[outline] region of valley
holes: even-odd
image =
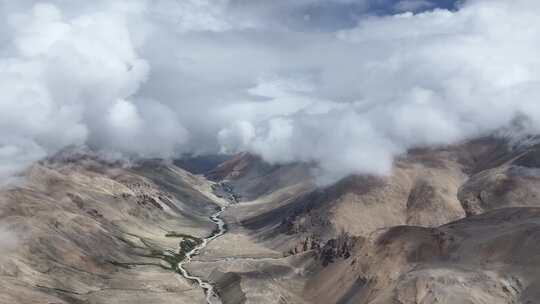
[[[535,303],[540,276],[540,262],[533,252],[539,251],[537,235],[540,230],[540,205],[536,191],[540,174],[536,166],[537,146],[511,148],[499,140],[486,138],[442,148],[413,150],[396,160],[392,176],[351,176],[329,186],[318,187],[307,164],[270,165],[250,153],[234,155],[203,173],[184,169],[189,160],[177,165],[159,160],[145,160],[130,166],[104,160],[94,155],[67,151],[34,165],[26,174],[24,183],[0,192],[3,243],[0,259],[0,279],[5,291],[0,294],[0,303],[113,303],[208,303],[408,303]]]
[[[217,226],[217,231],[213,232],[209,237],[204,238],[201,242],[188,252],[186,253],[184,258],[177,266],[178,271],[182,274],[183,277],[187,279],[196,281],[199,286],[203,289],[206,296],[206,300],[208,304],[221,303],[217,295],[214,290],[214,286],[197,276],[190,275],[184,267],[185,264],[190,262],[193,257],[200,253],[200,251],[205,249],[209,242],[221,236],[227,232],[224,221],[220,218],[221,214],[225,211],[225,207],[221,207],[219,211],[212,215],[210,218]]]
[[[540,0],[131,0],[127,1],[35,0],[0,0],[0,255],[0,304],[540,304],[540,45]]]

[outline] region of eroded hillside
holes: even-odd
[[[149,162],[130,169],[123,168],[117,164],[106,163],[90,158],[78,158],[73,160],[46,162],[32,166],[23,185],[2,191],[0,197],[0,215],[3,234],[10,235],[14,242],[7,248],[3,248],[0,259],[1,303],[179,303],[205,303],[202,291],[180,277],[171,269],[175,261],[162,253],[168,250],[176,251],[181,238],[174,234],[202,237],[210,233],[215,226],[206,219],[215,209],[220,200],[211,194],[211,185],[205,180],[190,174],[176,167],[158,162]]]
[[[240,203],[227,210],[228,219],[233,225],[230,241],[236,235],[249,236],[249,242],[278,251],[290,259],[313,254],[311,262],[302,265],[302,301],[285,295],[280,299],[284,303],[483,303],[533,303],[537,296],[533,291],[540,277],[536,270],[539,266],[532,252],[536,252],[537,213],[538,163],[537,146],[512,147],[500,139],[484,138],[455,146],[432,149],[417,149],[396,160],[392,174],[386,177],[352,176],[324,188],[316,188],[306,166],[299,175],[298,165],[273,166],[260,164],[255,156],[240,155],[211,172],[212,177],[219,177],[239,189],[254,188],[258,190],[273,187],[273,191],[255,191],[255,196],[244,196]],[[248,291],[253,278],[247,274],[243,264],[226,260],[212,263],[223,271],[238,275],[239,286]],[[225,238],[209,246],[205,259],[216,255],[217,246],[225,247]],[[274,294],[280,290],[261,289],[258,294]],[[234,250],[230,255],[240,255],[242,250]],[[277,303],[258,298],[256,302]],[[277,184],[275,176],[285,176]],[[269,279],[268,286],[275,284]]]
[[[416,149],[397,159],[390,176],[350,176],[332,185],[318,187],[308,164],[271,165],[250,154],[238,154],[215,166],[215,157],[210,165],[200,158],[192,165],[188,159],[175,163],[193,171],[196,175],[172,164],[156,160],[143,161],[131,166],[101,160],[91,155],[63,156],[36,164],[27,172],[24,184],[1,191],[0,199],[2,253],[0,259],[1,303],[207,303],[201,287],[178,274],[175,267],[185,253],[181,244],[185,240],[191,248],[217,228],[208,218],[223,206],[228,206],[221,216],[225,223],[226,233],[210,242],[183,267],[192,274],[212,284],[217,294],[217,303],[536,303],[540,264],[537,258],[540,217],[537,188],[540,174],[538,146],[511,147],[501,140],[485,138],[454,146],[429,149]]]

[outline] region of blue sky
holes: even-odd
[[[456,8],[457,0],[309,0],[287,1],[245,0],[233,0],[231,5],[240,10],[245,10],[250,14],[254,12],[274,21],[281,25],[285,25],[291,28],[310,31],[314,30],[331,31],[355,26],[361,18],[374,15],[381,16],[399,13],[405,11],[420,12],[440,8],[452,10]]]

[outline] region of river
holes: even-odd
[[[221,214],[225,211],[226,207],[221,206],[219,211],[214,214],[210,216],[210,220],[216,224],[218,229],[208,237],[203,239],[201,243],[192,250],[187,253],[183,261],[178,264],[178,269],[182,276],[187,279],[196,281],[199,286],[203,289],[206,296],[206,300],[208,304],[221,304],[221,300],[219,298],[216,293],[213,285],[205,281],[201,278],[197,276],[191,275],[184,267],[185,264],[190,262],[191,258],[199,254],[201,250],[205,248],[209,242],[225,234],[227,231],[224,221],[220,218]]]

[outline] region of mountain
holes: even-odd
[[[540,245],[538,241],[540,230],[540,208],[534,207],[500,209],[473,216],[435,228],[412,226],[398,226],[379,230],[362,240],[346,260],[341,259],[325,268],[306,285],[306,294],[313,303],[422,303],[536,303],[539,298],[538,286],[540,279],[538,251]]]
[[[537,296],[533,290],[539,277],[535,271],[523,269],[527,264],[533,268],[538,265],[531,252],[536,252],[535,234],[538,230],[537,196],[540,153],[536,145],[514,146],[504,140],[488,137],[453,146],[427,149],[415,149],[396,160],[390,176],[351,176],[325,188],[315,188],[308,170],[294,179],[286,179],[276,188],[276,174],[288,176],[297,169],[298,164],[271,166],[251,155],[238,155],[210,173],[213,178],[218,176],[237,189],[262,189],[264,184],[275,187],[273,191],[253,191],[257,195],[244,197],[240,204],[232,206],[226,211],[229,221],[236,224],[238,233],[249,234],[251,242],[281,251],[287,256],[300,258],[313,253],[315,262],[298,262],[307,278],[295,279],[303,282],[302,301],[284,295],[283,302],[330,303],[531,303]],[[242,276],[244,266],[225,260],[215,265],[238,275],[248,282],[252,278]],[[208,246],[210,251],[217,242]]]
[[[252,154],[187,158],[173,162],[158,160],[140,160],[135,163],[105,160],[91,153],[63,153],[36,164],[28,170],[22,184],[0,191],[0,263],[1,303],[209,303],[261,303],[535,303],[539,297],[540,261],[537,256],[540,219],[539,187],[540,177],[540,145],[516,145],[499,138],[486,137],[451,146],[413,149],[395,160],[392,173],[387,176],[350,176],[328,186],[317,186],[312,164],[269,164]],[[215,295],[181,273],[182,266],[191,276],[210,283]],[[199,255],[187,256],[196,246],[201,246]],[[217,228],[218,219],[224,220],[223,231]]]
[[[178,238],[167,237],[168,232],[179,232],[199,237],[209,234],[215,227],[206,219],[221,201],[211,193],[211,183],[171,165],[158,162],[149,162],[127,169],[115,164],[109,164],[90,158],[79,158],[65,162],[48,162],[34,165],[28,172],[24,184],[0,193],[0,210],[2,241],[8,236],[14,240],[9,249],[2,245],[2,255],[0,259],[0,278],[1,282],[0,303],[111,303],[113,298],[115,303],[191,303],[204,302],[204,296],[188,282],[180,280],[160,253],[166,250],[175,250],[178,246]]]

